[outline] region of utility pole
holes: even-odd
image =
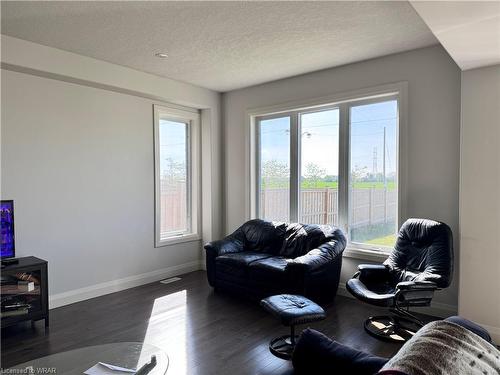
[[[386,167],[386,126],[384,126],[383,139],[383,173],[384,193],[384,223],[387,223],[387,188]]]
[[[374,147],[373,152],[372,169],[372,173],[375,177],[378,172],[377,160],[378,158],[377,151],[377,147]]]
[[[386,190],[387,186],[386,169],[386,128],[384,125],[383,140],[383,177],[384,187]]]

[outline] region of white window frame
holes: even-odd
[[[247,111],[248,130],[247,177],[249,181],[247,213],[247,218],[258,218],[260,190],[259,184],[260,176],[258,122],[264,120],[272,118],[290,116],[291,130],[291,163],[300,157],[300,153],[296,146],[298,143],[293,138],[300,124],[294,126],[295,121],[300,121],[300,114],[308,112],[338,108],[340,112],[339,137],[339,226],[348,234],[349,210],[348,204],[350,164],[350,107],[388,100],[397,100],[398,104],[397,145],[398,158],[397,175],[398,198],[397,203],[397,223],[398,227],[406,220],[407,166],[407,82],[400,82],[310,100],[287,103],[280,105],[254,109]],[[390,248],[357,243],[349,242],[344,255],[349,257],[377,261],[386,258]],[[298,175],[300,171],[291,167],[290,195],[292,199],[296,200],[292,188],[298,184]],[[290,221],[297,221],[298,208],[292,203],[290,207]]]
[[[196,241],[201,239],[201,213],[200,206],[201,200],[200,195],[201,191],[200,186],[201,182],[200,177],[200,114],[198,110],[192,109],[182,109],[159,105],[154,105],[154,162],[155,194],[155,247],[161,247],[183,242]],[[187,230],[174,232],[169,233],[168,237],[161,237],[160,186],[160,162],[159,131],[160,119],[168,120],[185,123],[187,127],[187,201]]]

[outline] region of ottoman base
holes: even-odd
[[[295,346],[295,342],[298,338],[298,336],[293,337],[289,335],[282,336],[272,339],[269,345],[269,349],[272,354],[279,358],[286,360],[290,360],[292,356]]]
[[[298,337],[295,333],[295,326],[292,325],[290,328],[291,330],[290,335],[281,336],[276,338],[272,339],[269,345],[269,349],[272,354],[282,359],[290,360],[292,356],[296,341]]]
[[[269,345],[269,349],[273,355],[286,360],[291,359],[297,338],[295,334],[295,325],[318,321],[324,319],[326,315],[323,309],[312,301],[302,296],[296,295],[283,294],[269,297],[262,300],[261,304],[263,308],[281,320],[282,324],[290,327],[290,335],[282,336],[272,339]]]

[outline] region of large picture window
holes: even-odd
[[[198,238],[198,152],[198,139],[199,117],[197,112],[183,111],[159,106],[155,106],[155,192],[156,219],[155,228],[156,246],[161,246],[176,241]]]
[[[394,245],[398,227],[398,152],[399,96],[397,92],[370,98],[361,98],[328,105],[254,117],[256,163],[256,180],[255,216],[268,220],[279,221],[297,221],[302,223],[335,225],[341,227],[348,236],[350,243],[359,248],[384,250]]]

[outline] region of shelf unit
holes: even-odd
[[[1,280],[0,293],[1,301],[0,305],[1,309],[0,315],[2,328],[16,324],[23,321],[31,321],[44,320],[47,328],[49,324],[48,298],[47,261],[32,256],[26,257],[18,258],[18,263],[4,266],[1,271]],[[18,282],[27,278],[34,283],[34,289],[30,291],[26,290],[26,286],[19,286]]]

